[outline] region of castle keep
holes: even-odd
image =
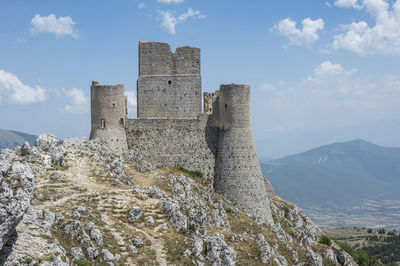
[[[137,82],[137,119],[127,119],[127,104],[123,85],[99,85],[97,81],[93,81],[91,89],[91,106],[92,130],[89,138],[103,138],[114,151],[121,153],[129,149],[135,149],[143,155],[144,159],[156,167],[183,167],[193,171],[200,170],[204,176],[213,180],[214,189],[240,208],[253,216],[261,222],[273,223],[263,178],[253,142],[250,126],[250,89],[248,85],[239,85],[235,84],[221,85],[220,90],[213,93],[204,93],[204,113],[202,110],[200,60],[200,49],[185,46],[178,48],[174,54],[168,44],[155,42],[139,42],[139,76]]]

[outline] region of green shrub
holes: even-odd
[[[331,242],[331,240],[328,236],[324,235],[323,234],[320,238],[319,243],[324,244],[330,246]]]
[[[349,244],[345,243],[335,240],[336,244],[337,244],[350,255],[351,255],[358,265],[363,266],[378,265],[382,265],[374,256],[368,255],[365,251],[358,249],[357,250],[350,246]]]
[[[84,259],[75,259],[74,262],[79,266],[90,266],[91,264],[90,262]]]
[[[203,174],[199,171],[192,171],[182,167],[179,167],[178,170],[184,173],[193,177],[203,177]]]

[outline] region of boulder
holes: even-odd
[[[49,134],[42,134],[36,139],[35,144],[35,146],[43,151],[51,151],[62,142],[53,135]]]
[[[214,266],[220,265],[224,265],[231,266],[235,265],[236,259],[236,253],[233,248],[227,245],[224,240],[224,236],[218,233],[213,236],[208,238],[207,242],[206,259],[209,264]]]
[[[24,215],[30,206],[30,202],[33,196],[34,188],[34,176],[29,165],[24,163],[16,162],[12,164],[9,164],[5,173],[1,173],[0,178],[0,220],[0,251],[10,238],[15,232],[15,228],[22,219]]]
[[[143,212],[141,208],[137,206],[134,206],[130,209],[129,214],[129,218],[131,221],[135,221],[139,219],[143,214]]]
[[[64,159],[64,153],[62,148],[60,147],[55,147],[52,151],[51,156],[53,164],[57,167],[65,167],[66,165]]]

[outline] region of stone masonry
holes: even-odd
[[[146,161],[157,167],[183,167],[190,170],[202,172],[204,176],[213,180],[214,189],[239,208],[256,218],[257,221],[273,225],[269,202],[253,141],[250,126],[250,89],[248,85],[239,85],[235,84],[223,85],[214,93],[204,93],[204,112],[202,112],[201,101],[200,49],[185,46],[178,48],[172,53],[169,44],[154,42],[139,42],[139,77],[137,83],[137,119],[126,119],[126,100],[122,85],[100,85],[94,80],[91,91],[92,129],[90,138],[103,138],[117,152],[124,152],[127,148],[139,151]]]

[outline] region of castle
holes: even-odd
[[[127,101],[122,84],[114,85],[100,85],[96,80],[91,83],[91,131],[90,138],[103,138],[115,152],[122,153],[129,149],[136,149],[143,155],[145,160],[157,167],[183,167],[193,171],[200,170],[204,176],[213,180],[214,189],[241,209],[255,217],[258,221],[273,224],[267,193],[253,141],[250,126],[250,86],[234,84],[223,85],[214,93],[204,93],[203,106],[205,111],[202,112],[202,95],[200,61],[200,49],[186,46],[177,48],[173,54],[170,47],[167,43],[139,41],[139,76],[137,82],[137,119],[127,119]]]

